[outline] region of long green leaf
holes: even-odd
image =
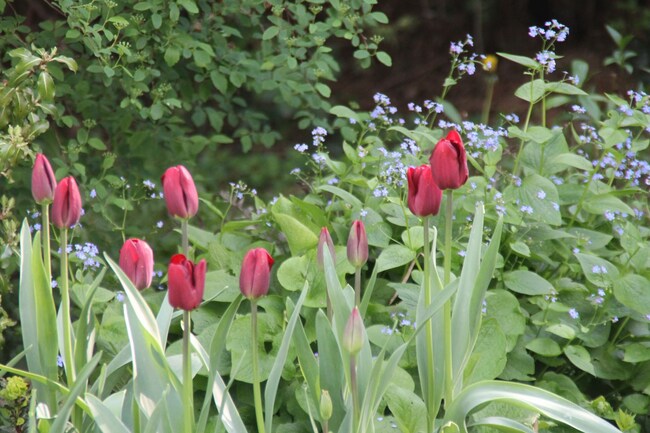
[[[470,385],[457,395],[448,409],[445,418],[456,423],[460,428],[462,433],[467,433],[467,417],[477,408],[486,403],[496,401],[504,401],[516,406],[536,411],[585,433],[621,433],[619,430],[604,420],[573,403],[548,391],[528,385],[510,382],[492,381],[485,381]]]
[[[279,383],[286,360],[296,324],[300,316],[300,311],[309,290],[309,285],[306,280],[301,294],[285,329],[283,338],[268,379],[265,388],[264,396],[265,426],[266,431],[271,432],[274,408]],[[286,311],[289,311],[292,303],[291,299],[287,297],[286,306]]]
[[[66,430],[66,425],[71,412],[76,403],[77,399],[85,390],[86,386],[86,382],[98,364],[101,358],[101,353],[97,353],[78,373],[75,382],[70,391],[63,405],[57,410],[57,417],[52,425],[50,432],[53,433],[64,433]]]
[[[320,309],[316,315],[316,330],[318,350],[319,376],[321,388],[329,391],[332,400],[333,408],[332,418],[328,421],[331,431],[337,431],[342,422],[346,412],[345,403],[343,399],[345,384],[344,373],[345,369],[335,334],[325,314]]]
[[[21,269],[20,276],[19,309],[23,340],[23,346],[28,349],[26,353],[27,363],[29,371],[37,374],[41,374],[53,381],[57,380],[58,369],[56,363],[58,351],[56,328],[56,310],[51,292],[50,284],[45,276],[41,254],[40,241],[40,233],[36,234],[33,246],[27,221],[24,219],[21,230]],[[45,403],[53,411],[56,404],[55,395],[52,389],[38,382],[36,386],[39,402]]]
[[[468,425],[469,427],[480,426],[489,426],[494,428],[498,430],[513,433],[535,433],[531,428],[517,421],[508,418],[498,417],[486,417],[474,421]]]
[[[89,289],[76,326],[75,334],[77,337],[75,341],[74,353],[76,368],[78,369],[85,365],[88,359],[88,342],[92,340],[92,335],[94,332],[93,326],[94,316],[92,312],[92,302],[95,294],[106,272],[106,268],[103,268],[93,281]]]
[[[85,399],[92,413],[93,418],[97,426],[101,431],[103,433],[131,433],[130,431],[122,422],[104,403],[92,394],[86,394]]]
[[[308,386],[310,397],[315,408],[319,406],[321,391],[319,376],[319,365],[308,340],[303,326],[301,321],[297,321],[294,333],[294,342],[302,374]]]

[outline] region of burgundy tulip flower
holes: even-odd
[[[187,219],[195,215],[198,210],[198,194],[192,177],[188,170],[182,165],[168,168],[161,179],[163,186],[164,196],[169,214],[183,219]]]
[[[322,268],[324,267],[324,248],[326,244],[331,252],[333,261],[336,262],[334,244],[329,232],[327,228],[323,227],[320,233],[317,251],[317,261],[318,265]]]
[[[190,311],[198,307],[201,303],[204,291],[207,264],[204,259],[195,264],[189,260],[182,254],[176,254],[171,259],[168,270],[168,295],[169,302],[172,307],[181,309],[186,311]]]
[[[52,168],[47,158],[43,154],[39,153],[36,157],[32,172],[32,182],[31,189],[34,200],[39,204],[48,204],[52,202],[57,184]]]
[[[240,289],[243,295],[250,299],[256,299],[267,294],[269,289],[271,268],[274,261],[267,251],[263,248],[255,248],[247,252],[243,260],[240,275]]]
[[[408,206],[412,213],[417,216],[423,217],[431,215],[435,215],[439,212],[442,196],[442,192],[436,184],[432,176],[432,170],[430,165],[424,164],[418,167],[409,167],[407,174],[408,186]]]
[[[119,264],[121,268],[133,283],[135,287],[139,290],[147,288],[151,285],[154,261],[153,256],[153,252],[149,245],[144,241],[136,238],[131,238],[124,243],[120,251],[120,255]]]
[[[451,130],[448,135],[437,143],[430,158],[430,162],[433,178],[438,187],[442,190],[451,189],[457,189],[467,181],[468,177],[468,169],[465,149],[460,136],[456,130]]]
[[[52,222],[60,229],[69,228],[78,223],[81,213],[81,206],[82,206],[80,193],[76,182],[74,178],[70,176],[61,180],[56,187],[52,207]]]
[[[368,261],[368,241],[364,224],[359,220],[355,220],[352,225],[347,242],[347,256],[350,263],[356,268],[362,267]]]

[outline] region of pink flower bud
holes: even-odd
[[[161,178],[163,188],[164,196],[169,214],[182,219],[187,219],[195,215],[198,210],[198,194],[192,177],[188,170],[182,165],[168,168]]]
[[[39,204],[47,204],[51,203],[54,197],[54,193],[57,183],[51,166],[47,158],[43,154],[39,153],[36,157],[32,172],[32,183],[31,187],[34,200]]]
[[[442,196],[442,192],[435,183],[432,176],[432,170],[429,165],[425,164],[418,167],[409,167],[407,174],[408,186],[408,207],[414,215],[422,217],[430,215],[435,215],[439,212]]]
[[[456,130],[453,130],[448,133],[447,137],[440,140],[436,145],[430,158],[433,180],[441,190],[452,189],[457,189],[467,181],[468,177],[468,169],[465,149],[460,136]]]
[[[332,239],[328,230],[325,226],[321,229],[317,251],[317,262],[320,268],[324,268],[324,248],[326,244],[331,253],[333,262],[336,262],[334,246]]]
[[[138,290],[144,289],[150,286],[152,278],[154,261],[153,256],[153,252],[149,245],[144,241],[136,238],[131,238],[124,243],[120,251],[120,255],[119,264],[121,268],[133,283]]]
[[[352,225],[349,235],[347,245],[347,256],[350,263],[356,268],[360,268],[367,262],[368,256],[368,241],[364,224],[359,220],[355,220]]]
[[[270,272],[274,261],[267,251],[263,248],[255,248],[247,252],[243,260],[240,275],[240,289],[242,294],[249,299],[256,299],[267,294],[269,289],[270,281]]]
[[[190,311],[198,307],[201,303],[204,291],[207,264],[204,259],[195,264],[191,261],[181,254],[176,254],[171,259],[168,269],[168,296],[169,302],[172,307],[181,309],[186,311]]]
[[[345,326],[342,341],[343,348],[347,350],[349,354],[353,356],[360,352],[363,345],[365,330],[358,308],[355,306]]]
[[[81,196],[76,182],[74,178],[70,176],[61,180],[56,187],[52,207],[52,221],[58,229],[69,228],[78,223],[81,213]]]

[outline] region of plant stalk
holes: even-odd
[[[72,346],[71,321],[68,273],[68,254],[67,250],[68,234],[68,229],[64,227],[61,231],[61,284],[61,305],[63,333],[65,371],[68,387],[71,388],[74,384],[76,377]]]
[[[433,341],[433,324],[431,320],[426,326],[426,347],[427,363],[426,367],[427,371],[427,391],[425,397],[425,402],[427,406],[427,433],[433,432],[437,415],[436,411],[433,407],[435,382],[434,379],[434,364]],[[425,310],[432,303],[431,282],[431,246],[429,236],[429,215],[422,218],[424,242],[424,294]]]
[[[257,329],[257,304],[256,300],[251,300],[251,319],[252,351],[253,386],[256,418],[258,430],[258,433],[265,433],[264,417],[262,404],[260,383],[259,374],[258,346]]]
[[[189,259],[189,246],[188,225],[188,220],[184,218],[181,222],[182,245],[182,251],[185,256]]]
[[[47,280],[50,285],[52,281],[51,260],[50,233],[49,208],[49,204],[43,204],[41,213],[42,217],[42,232],[43,258]]]
[[[356,367],[356,355],[350,355],[350,381],[351,391],[353,403],[353,432],[359,432],[360,410],[360,405],[359,400],[357,380]]]
[[[360,308],[361,298],[361,267],[356,267],[355,270],[355,305]]]
[[[453,399],[452,339],[451,318],[451,299],[444,304],[444,339],[445,361],[445,408],[449,407]],[[449,189],[445,191],[446,197],[445,232],[444,276],[444,284],[445,288],[450,282],[451,276],[451,262],[453,203],[453,190]]]
[[[190,345],[191,320],[190,311],[183,311],[183,331],[182,354],[183,384],[184,416],[184,429],[185,433],[193,433],[194,422],[193,399],[193,384]]]

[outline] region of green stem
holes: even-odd
[[[68,255],[67,251],[68,233],[68,229],[64,227],[61,231],[61,296],[61,305],[63,328],[64,358],[67,383],[68,387],[72,387],[74,383],[76,376],[72,346],[70,302],[68,275]]]
[[[433,324],[431,320],[426,326],[426,350],[427,364],[425,367],[427,370],[427,391],[425,397],[425,403],[427,406],[427,433],[433,432],[437,415],[437,410],[433,406],[435,397],[434,396],[435,381],[434,380],[434,364],[433,341]],[[429,237],[429,216],[424,216],[422,219],[424,239],[424,294],[425,310],[432,303],[431,282],[431,245]]]
[[[445,407],[449,408],[453,399],[452,339],[451,318],[451,299],[445,303],[443,312],[444,316],[444,339],[445,361]],[[451,262],[453,202],[453,190],[449,189],[445,191],[446,197],[445,232],[444,276],[444,284],[445,288],[450,282],[451,276]]]
[[[495,84],[496,82],[496,75],[490,74],[486,79],[487,83],[486,96],[483,107],[482,118],[481,120],[483,124],[487,124],[489,120]]]
[[[359,432],[360,408],[357,380],[356,369],[356,355],[350,355],[350,379],[351,391],[353,403],[353,432]]]
[[[257,305],[256,300],[251,300],[251,319],[252,351],[253,386],[254,396],[254,400],[258,433],[265,433],[265,428],[260,386],[258,358],[257,323]]]
[[[359,307],[361,302],[361,267],[356,267],[355,272],[355,304],[358,308]]]
[[[524,133],[526,133],[529,125],[532,114],[533,106],[534,108],[534,103],[532,100],[532,96],[533,88],[532,83],[535,78],[533,73],[531,76],[531,95],[528,110],[525,121],[524,128]],[[515,161],[512,173],[513,173],[513,176],[518,176],[518,171],[519,163],[522,152],[524,142],[524,138],[520,139],[520,144]]]
[[[50,285],[52,280],[51,261],[50,233],[49,208],[49,204],[42,204],[42,234],[43,256],[44,263],[47,280]]]
[[[193,433],[194,418],[193,403],[193,392],[192,371],[190,347],[190,338],[191,322],[190,311],[183,311],[183,331],[182,354],[183,384],[184,416],[184,433]]]
[[[182,251],[185,256],[189,259],[189,248],[188,227],[188,220],[184,218],[181,222],[182,245]]]

